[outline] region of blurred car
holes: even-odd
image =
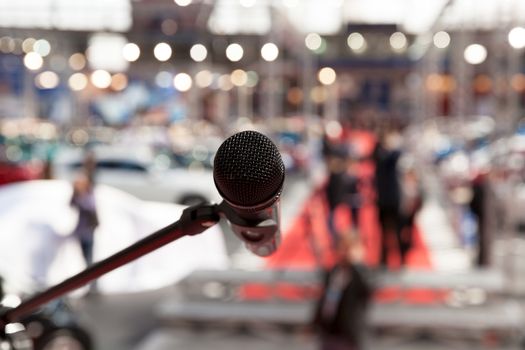
[[[71,233],[76,223],[77,215],[68,202],[72,194],[72,187],[68,182],[59,180],[36,180],[7,185],[0,187],[0,225],[3,233],[0,237],[0,299],[4,307],[15,307],[20,303],[20,297],[14,303],[12,297],[10,303],[1,295],[25,297],[60,282],[84,269],[85,263],[81,256],[79,243]],[[229,263],[220,226],[216,224],[201,234],[169,244],[99,278],[97,285],[98,292],[103,295],[114,293],[119,295],[166,287],[181,280],[197,269],[227,269]],[[95,198],[100,222],[95,233],[95,260],[101,260],[125,248],[159,229],[172,223],[179,218],[184,208],[177,204],[142,201],[126,193],[104,185],[98,185],[95,189]],[[57,299],[19,320],[26,327],[24,332],[32,339],[35,350],[89,350],[95,347],[89,332],[90,324],[83,325],[88,320],[76,317],[75,303],[69,303],[69,298],[75,299],[88,291],[84,288],[68,294],[67,299]]]
[[[43,176],[43,166],[39,164],[35,163],[27,162],[14,162],[0,161],[0,185],[23,181],[38,179]]]
[[[191,205],[201,202],[219,202],[221,198],[214,184],[211,166],[206,166],[188,162],[186,157],[180,156],[176,158],[168,153],[153,152],[150,148],[135,149],[106,146],[93,148],[96,161],[96,182],[117,188],[144,200],[177,203],[187,205]],[[82,170],[83,160],[83,151],[79,149],[72,149],[57,155],[53,167],[53,175],[59,179],[73,180],[76,174]],[[183,163],[179,159],[183,159],[188,163]]]
[[[0,226],[2,230],[0,237],[0,275],[4,280],[3,287],[7,294],[28,295],[62,281],[85,268],[78,240],[72,234],[79,213],[69,205],[73,187],[67,181],[55,180],[35,180],[0,187]],[[216,225],[190,239],[182,239],[167,245],[109,273],[98,280],[97,291],[102,294],[138,292],[166,287],[185,277],[195,269],[202,268],[223,269],[230,265],[220,225]],[[117,189],[98,184],[95,189],[95,198],[99,223],[95,233],[94,260],[99,261],[125,248],[159,229],[172,223],[179,218],[184,207],[178,204],[143,201]],[[71,296],[79,296],[89,291],[86,286]]]

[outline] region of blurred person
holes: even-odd
[[[340,234],[337,229],[335,221],[335,214],[340,205],[346,206],[351,209],[352,221],[352,226],[351,233],[355,236],[358,230],[359,216],[359,210],[361,206],[361,199],[359,189],[359,181],[347,149],[343,144],[336,148],[334,146],[326,157],[326,162],[328,173],[328,180],[325,189],[326,198],[328,205],[328,218],[327,222],[333,248],[337,249]]]
[[[338,247],[337,254],[337,261],[334,267],[326,271],[323,280],[323,289],[317,307],[314,319],[314,325],[320,334],[321,350],[346,350],[363,349],[367,329],[366,318],[366,312],[372,293],[372,288],[366,277],[366,270],[362,263],[364,255],[363,247],[355,237],[345,236]]]
[[[73,231],[73,235],[78,239],[86,265],[92,265],[93,261],[94,232],[99,223],[96,207],[94,192],[94,185],[86,174],[80,174],[75,180],[73,184],[73,194],[70,203],[72,206],[78,210],[78,218],[77,223]]]
[[[392,233],[395,237],[396,243],[401,259],[401,264],[405,263],[405,253],[401,248],[402,244],[401,229],[401,217],[400,212],[401,192],[400,183],[398,175],[398,162],[402,154],[401,147],[401,136],[395,129],[390,129],[379,133],[378,140],[372,155],[375,165],[375,172],[374,181],[378,214],[378,218],[381,231],[381,240],[380,265],[384,267],[388,267],[388,252],[391,241]]]
[[[480,172],[474,176],[471,186],[472,190],[472,196],[469,203],[469,208],[474,215],[477,228],[478,237],[477,238],[477,254],[475,262],[478,267],[486,267],[489,263],[489,238],[490,240],[487,224],[487,207],[486,209],[488,195],[487,191],[488,183],[487,174]]]
[[[419,177],[412,163],[402,170],[400,187],[401,189],[401,198],[400,209],[401,223],[400,252],[404,258],[412,246],[414,225],[415,217],[422,205],[422,191]]]
[[[328,178],[325,190],[326,199],[328,204],[328,214],[327,223],[331,240],[332,248],[337,249],[340,235],[336,227],[335,218],[336,209],[342,204],[345,204],[348,194],[350,180],[348,174],[348,150],[342,145],[338,147],[331,146],[330,152],[326,155],[326,159],[328,174]]]
[[[353,155],[350,159],[350,162],[348,170],[346,203],[349,207],[351,212],[352,226],[352,235],[359,235],[360,219],[360,211],[362,206],[363,200],[361,192],[361,180],[358,173],[357,165],[357,161]]]
[[[94,151],[89,149],[86,153],[84,157],[83,166],[82,170],[87,177],[91,184],[95,185],[96,175],[96,159]]]

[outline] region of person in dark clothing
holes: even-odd
[[[487,193],[486,174],[479,174],[472,180],[472,197],[469,206],[474,215],[475,215],[478,229],[478,249],[476,259],[476,265],[480,267],[488,266],[489,262],[488,246],[489,240],[486,219],[486,211],[485,204]]]
[[[372,288],[366,277],[364,266],[354,261],[358,253],[356,249],[360,249],[350,237],[345,237],[338,248],[338,260],[336,265],[325,273],[323,281],[323,290],[315,313],[314,324],[320,334],[321,350],[355,350],[363,348],[364,337],[366,333],[366,312],[372,293]]]
[[[82,174],[74,181],[73,188],[73,194],[70,203],[72,206],[78,210],[78,218],[77,223],[73,232],[73,235],[78,239],[86,265],[91,265],[93,260],[94,232],[99,223],[96,209],[93,185],[87,176]]]
[[[335,226],[334,218],[336,209],[339,205],[344,203],[347,195],[348,175],[348,170],[347,151],[342,147],[335,149],[335,147],[327,157],[328,180],[325,191],[328,207],[328,226],[333,248],[336,249],[339,241],[339,235]]]
[[[395,237],[396,242],[401,258],[402,265],[406,259],[404,253],[401,249],[402,244],[400,207],[401,193],[397,167],[401,155],[400,144],[400,136],[396,133],[391,131],[380,136],[373,153],[373,158],[375,162],[375,176],[374,181],[379,222],[381,231],[381,241],[380,264],[387,267],[387,258],[390,238],[393,233]]]
[[[357,163],[356,159],[351,159],[349,168],[347,178],[345,201],[349,207],[351,212],[352,223],[353,229],[353,233],[358,233],[360,226],[360,212],[363,202],[361,191],[361,180],[357,171]]]

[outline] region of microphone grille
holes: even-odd
[[[234,205],[245,207],[260,205],[270,201],[274,196],[276,200],[281,192],[284,179],[284,165],[278,149],[268,137],[256,131],[244,131],[235,134],[224,141],[217,151],[214,161],[214,179],[217,189],[224,199]]]

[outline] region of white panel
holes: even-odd
[[[241,6],[238,1],[224,0],[217,0],[209,20],[208,25],[209,29],[214,33],[223,34],[235,34],[239,33],[262,34],[268,33],[272,25],[270,11],[267,3],[260,1],[256,2],[254,6],[248,8]]]
[[[88,52],[87,50],[89,64],[92,69],[103,69],[112,72],[121,72],[127,70],[129,62],[124,59],[122,54],[122,50],[127,41],[127,40],[124,36],[117,34],[112,34],[105,33],[101,34],[94,34],[89,40]]]
[[[0,27],[27,28],[41,28],[48,29],[52,28],[64,30],[99,30],[128,31],[132,23],[131,5],[129,0],[18,0],[14,1],[10,0],[0,0]]]

